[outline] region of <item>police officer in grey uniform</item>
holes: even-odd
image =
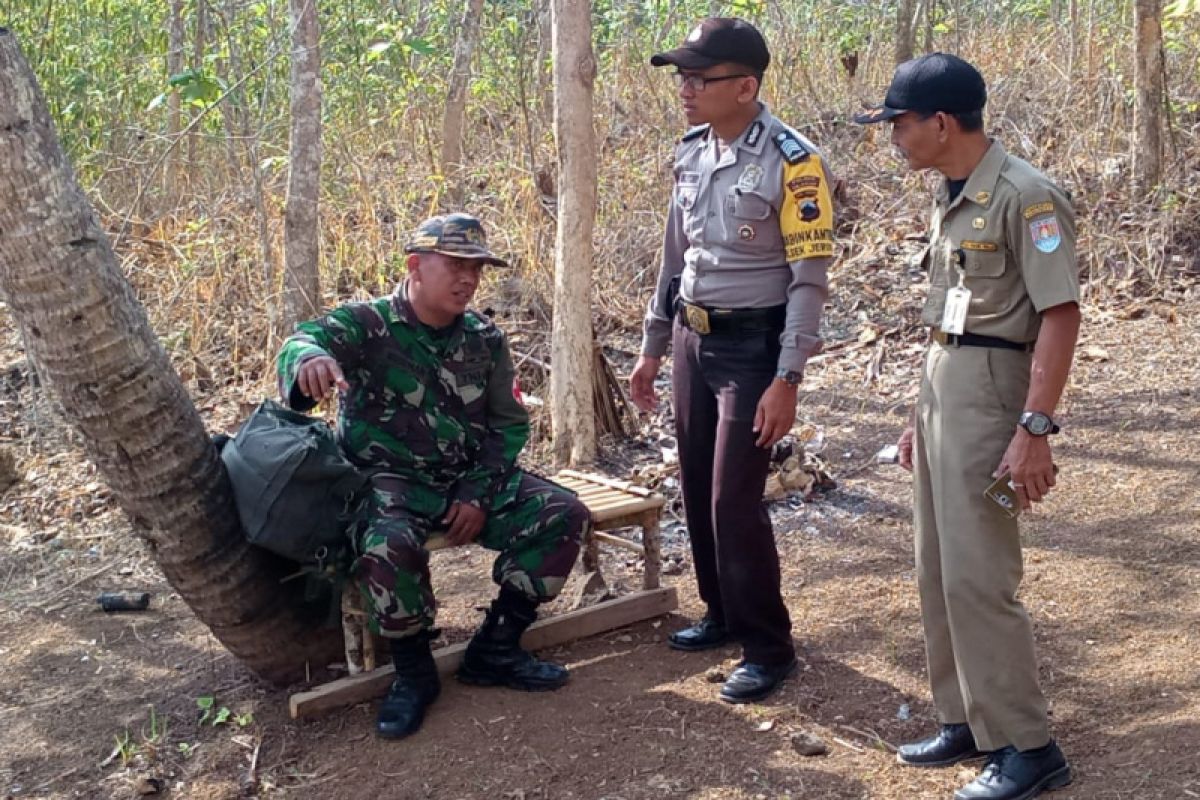
[[[656,403],[653,381],[669,346],[673,356],[672,381],[684,503],[700,595],[708,608],[703,620],[669,636],[669,645],[679,650],[705,650],[732,639],[742,644],[744,659],[723,686],[719,697],[734,704],[765,698],[796,668],[789,615],[781,597],[779,561],[770,521],[762,500],[772,446],[791,428],[795,418],[798,387],[807,358],[819,347],[818,325],[827,291],[827,269],[833,253],[833,215],[829,171],[814,145],[773,116],[757,95],[770,58],[764,38],[752,25],[733,17],[701,20],[681,47],[652,57],[653,66],[673,65],[684,112],[692,127],[676,148],[673,194],[668,212],[660,276],[646,315],[641,355],[631,376],[631,393],[637,406],[650,411]]]
[[[892,139],[913,169],[935,169],[945,177],[934,202],[926,261],[931,283],[922,318],[932,331],[917,406],[899,444],[902,464],[914,472],[916,562],[932,694],[941,726],[934,737],[899,748],[898,760],[912,766],[942,766],[989,754],[980,777],[955,793],[956,800],[1026,800],[1071,782],[1070,767],[1048,731],[1046,702],[1039,686],[1030,619],[1016,596],[1023,570],[1016,512],[1043,498],[1056,484],[1048,435],[1058,432],[1053,416],[1069,373],[1080,322],[1073,211],[1068,196],[1040,172],[987,137],[983,129],[984,79],[972,65],[952,55],[933,53],[898,66],[884,104],[857,118],[860,123],[892,122]],[[1014,492],[1014,508],[1003,508],[984,493],[998,477]]]

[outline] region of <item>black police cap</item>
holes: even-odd
[[[883,104],[853,118],[855,122],[865,124],[885,121],[909,111],[927,113],[942,112],[954,114],[983,110],[987,99],[986,85],[980,72],[968,62],[954,55],[942,53],[930,53],[904,63],[897,67]]]
[[[763,73],[770,63],[770,54],[763,36],[752,24],[736,18],[711,17],[703,20],[689,33],[683,45],[675,49],[656,54],[649,60],[652,65],[658,67],[670,64],[682,69],[695,70],[705,69],[721,63],[735,63],[749,68],[756,73]]]

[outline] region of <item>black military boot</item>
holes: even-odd
[[[377,735],[386,739],[400,739],[415,733],[422,724],[426,709],[437,697],[440,692],[440,681],[430,647],[431,633],[422,631],[414,636],[389,640],[395,669],[395,678],[387,695],[381,703],[377,720]]]
[[[498,597],[492,604],[481,627],[469,642],[457,674],[458,680],[469,684],[487,686],[504,686],[525,691],[545,691],[559,688],[568,681],[568,672],[564,666],[539,660],[519,646],[520,637],[536,618],[536,603],[519,592],[503,586]]]

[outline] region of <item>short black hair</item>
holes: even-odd
[[[956,120],[960,128],[964,132],[973,132],[982,130],[984,121],[982,108],[977,110],[962,112],[941,112],[946,114]],[[940,112],[917,112],[919,119],[926,120]]]

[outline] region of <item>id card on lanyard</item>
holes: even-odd
[[[947,238],[945,242],[944,259],[947,269],[954,268],[958,275],[958,285],[947,290],[941,326],[942,332],[952,335],[960,335],[964,333],[971,297],[971,291],[965,287],[965,254],[960,248],[952,248],[952,242]]]

